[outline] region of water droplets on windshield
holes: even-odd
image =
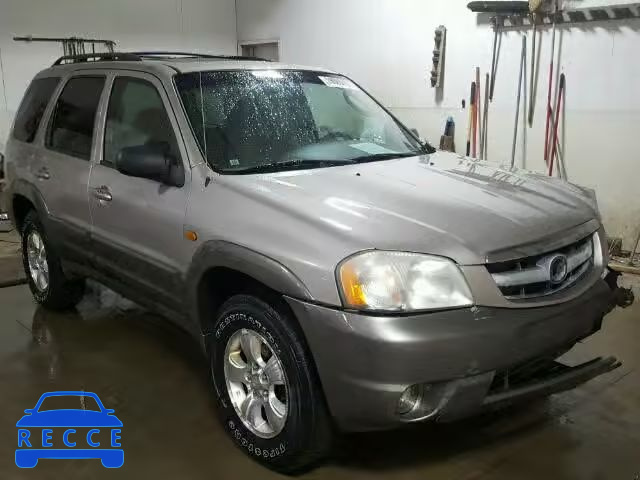
[[[297,161],[309,168],[347,163],[372,151],[402,155],[420,152],[421,145],[373,100],[345,77],[305,71],[258,70],[254,71],[224,71],[187,73],[176,76],[176,85],[199,144],[208,161],[215,169],[224,173],[231,173],[262,166],[283,164],[281,169],[294,168]]]

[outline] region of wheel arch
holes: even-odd
[[[292,272],[279,262],[249,248],[226,241],[210,241],[203,244],[195,254],[187,275],[187,302],[192,320],[200,329],[202,333],[206,335],[217,310],[231,295],[242,293],[253,293],[264,298],[279,301],[288,308],[288,304],[282,300],[282,295],[305,300],[313,300],[312,295],[302,281]],[[295,319],[292,311],[291,316]]]
[[[49,211],[45,201],[38,189],[33,184],[21,179],[19,179],[12,182],[11,186],[7,193],[7,197],[8,202],[7,209],[16,228],[20,232],[23,226],[24,220],[27,214],[31,209],[35,210],[42,221],[46,221]]]

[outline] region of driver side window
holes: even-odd
[[[117,77],[114,81],[108,106],[105,130],[104,148],[102,164],[111,167],[115,168],[117,155],[124,148],[129,147],[146,146],[159,148],[174,159],[179,160],[180,156],[174,132],[161,97],[155,87],[148,81],[130,77]]]

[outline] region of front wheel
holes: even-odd
[[[266,304],[263,300],[247,295],[237,295],[228,300],[220,309],[209,337],[209,350],[211,369],[221,415],[225,427],[239,447],[256,460],[270,468],[283,473],[298,473],[311,467],[327,453],[331,438],[331,430],[323,396],[302,336],[284,307]]]

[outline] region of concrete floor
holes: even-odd
[[[35,306],[26,286],[0,289],[0,477],[4,479],[96,479],[107,478],[234,479],[279,477],[243,456],[217,423],[206,378],[206,369],[193,342],[162,319],[141,310],[102,288],[88,294],[75,314],[55,315]],[[640,470],[640,305],[610,314],[602,331],[570,353],[570,360],[583,361],[598,355],[617,355],[624,366],[575,390],[538,403],[451,425],[425,425],[394,432],[352,435],[341,440],[333,459],[303,478],[324,479],[541,479],[639,479]],[[15,423],[44,391],[80,389],[96,392],[123,422],[122,442],[125,453],[125,465],[117,471],[104,469],[98,460],[41,460],[34,470],[20,470],[13,464],[17,433]],[[640,280],[625,280],[638,288]]]

